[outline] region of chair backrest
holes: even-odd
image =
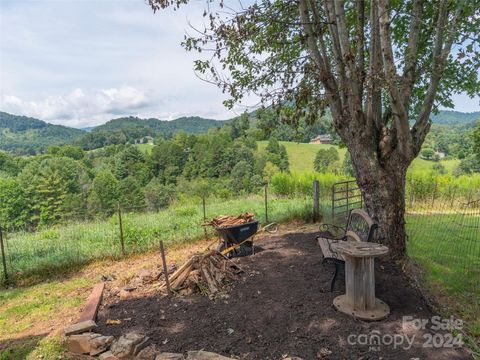
[[[370,217],[367,212],[362,209],[353,209],[350,213],[347,221],[346,232],[346,236],[353,239],[353,240],[369,242],[373,240],[374,234],[377,226],[374,222]]]

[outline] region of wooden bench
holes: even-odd
[[[366,212],[361,209],[354,209],[350,211],[345,228],[330,224],[324,224],[320,233],[316,238],[320,247],[324,258],[322,263],[333,263],[335,266],[335,270],[330,282],[330,291],[333,291],[334,286],[338,271],[340,266],[344,264],[345,260],[343,255],[332,249],[331,245],[340,241],[360,241],[369,242],[373,240],[374,234],[377,226]],[[333,228],[337,232],[341,233],[342,235],[335,237],[332,233]]]

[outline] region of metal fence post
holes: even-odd
[[[124,238],[123,230],[122,215],[121,210],[120,203],[118,203],[118,210],[119,228],[120,239],[121,245],[122,253],[123,257],[125,255]]]
[[[435,201],[436,196],[437,194],[438,186],[438,182],[435,181],[435,185],[433,194],[432,199],[432,205],[431,203],[432,208],[433,208]]]
[[[317,222],[319,219],[320,212],[319,197],[319,181],[314,179],[313,184],[313,222]]]
[[[202,196],[202,200],[203,216],[203,222],[205,225],[206,221],[206,203],[205,196]],[[206,240],[208,240],[208,234],[206,226],[203,226],[204,230],[204,235]]]
[[[410,182],[410,208],[414,207],[413,206],[414,200],[414,182],[413,177]]]
[[[6,261],[5,251],[3,237],[3,230],[1,226],[0,229],[0,241],[2,258],[3,268],[4,274],[4,278],[6,284],[8,281],[8,275]]]
[[[266,184],[264,188],[264,196],[265,214],[265,222],[267,225],[268,221],[268,184]]]

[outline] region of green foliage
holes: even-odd
[[[333,165],[340,160],[339,154],[336,148],[332,147],[327,148],[329,149],[320,149],[317,153],[314,162],[314,170],[318,172],[327,172],[328,170],[332,170]]]
[[[47,151],[47,153],[58,157],[67,157],[75,160],[79,160],[83,159],[85,154],[83,150],[79,147],[71,145],[65,145],[63,146],[50,146]]]
[[[147,185],[144,189],[144,196],[146,204],[148,210],[153,211],[157,211],[162,208],[169,206],[175,198],[175,188],[172,184],[165,185],[157,178],[153,178]]]
[[[446,170],[445,166],[439,163],[437,163],[433,165],[432,168],[433,171],[442,175],[443,175],[447,174],[447,170]]]
[[[152,118],[148,119],[142,119],[135,117],[125,117],[111,120],[104,124],[94,128],[91,132],[86,135],[78,142],[83,148],[88,150],[100,148],[109,145],[116,145],[128,143],[143,143],[146,137],[155,137],[162,135],[167,138],[172,137],[174,133],[181,131],[193,134],[207,133],[209,129],[221,127],[225,122],[197,117],[184,117],[169,121],[165,121]]]
[[[268,161],[277,166],[281,171],[285,172],[289,172],[289,163],[287,151],[284,145],[279,144],[278,140],[274,137],[270,138],[266,147],[266,152]]]
[[[422,158],[428,160],[432,160],[434,158],[435,152],[433,149],[429,148],[423,148],[420,154]]]
[[[330,114],[316,117],[314,122],[309,123],[305,117],[298,119],[296,115],[290,116],[287,105],[285,105],[278,112],[271,108],[262,108],[256,111],[252,114],[256,129],[260,130],[257,136],[257,140],[266,140],[273,138],[283,141],[309,142],[311,139],[320,134],[330,134],[334,139],[338,139],[333,129],[332,120]]]
[[[457,111],[447,110],[441,110],[431,115],[431,119],[434,124],[445,125],[455,125],[468,124],[476,121],[480,119],[480,111],[465,113]]]
[[[40,174],[39,180],[36,187],[36,192],[41,200],[38,204],[39,216],[39,221],[41,225],[54,223],[61,219],[61,210],[64,204],[67,193],[67,191],[58,170],[51,167],[45,167]]]
[[[137,179],[132,176],[128,176],[120,181],[118,185],[118,189],[119,199],[121,206],[125,209],[129,211],[141,211],[145,209],[145,199],[144,192],[141,185]]]
[[[476,128],[473,132],[472,135],[472,139],[474,144],[473,149],[474,149],[474,153],[477,157],[480,162],[480,121],[479,121]]]
[[[143,186],[148,182],[149,176],[148,169],[145,164],[145,155],[139,150],[134,146],[129,145],[115,155],[113,161],[113,171],[117,179],[120,180],[124,179],[128,177],[133,177],[137,179]]]
[[[351,158],[350,153],[347,151],[343,160],[342,165],[342,172],[346,175],[350,177],[356,177],[355,172]]]
[[[96,212],[104,214],[112,214],[115,210],[119,201],[119,185],[117,180],[110,170],[105,170],[99,172],[94,178],[91,191],[89,195],[89,204]]]
[[[84,131],[59,125],[52,125],[37,119],[12,115],[4,112],[0,112],[0,149],[8,151],[16,154],[31,155],[38,153],[45,152],[49,146],[72,143],[82,137],[85,133]]]
[[[480,158],[474,155],[469,155],[469,156],[461,160],[461,161],[455,171],[455,175],[469,174],[480,173]]]
[[[331,195],[331,189],[334,183],[349,179],[345,176],[327,172],[323,173],[316,173],[311,172],[307,173],[293,173],[295,174],[278,173],[273,176],[270,183],[273,191],[277,195],[293,197],[294,196],[311,196],[312,192],[313,181],[315,180],[319,181],[321,198],[325,199],[329,199]]]
[[[23,188],[17,179],[11,178],[0,178],[0,222],[5,228],[5,226],[17,228],[22,226],[29,221],[29,217],[28,210],[25,205],[27,202],[27,195]]]

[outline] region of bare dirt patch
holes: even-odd
[[[410,349],[385,345],[372,349],[365,345],[350,345],[348,339],[350,335],[369,334],[376,330],[381,334],[402,334],[412,336],[412,329],[401,325],[403,316],[425,319],[430,319],[433,315],[417,290],[410,285],[400,269],[386,261],[376,261],[376,295],[391,307],[391,314],[387,319],[377,322],[364,322],[338,312],[332,306],[333,299],[344,292],[344,281],[338,281],[334,293],[326,292],[332,268],[322,266],[322,256],[311,230],[297,228],[296,232],[266,237],[257,243],[264,249],[255,255],[234,260],[246,271],[233,286],[227,297],[212,300],[199,294],[170,298],[160,296],[158,292],[144,293],[125,300],[119,300],[118,296],[107,296],[99,311],[98,330],[101,334],[118,336],[129,331],[144,332],[162,351],[177,352],[198,349],[202,349],[244,359],[280,359],[286,355],[297,356],[307,359],[409,359],[413,358],[443,360],[472,358],[464,348],[423,348],[422,332],[416,333],[416,341]],[[121,320],[117,325],[106,325],[107,320]]]

